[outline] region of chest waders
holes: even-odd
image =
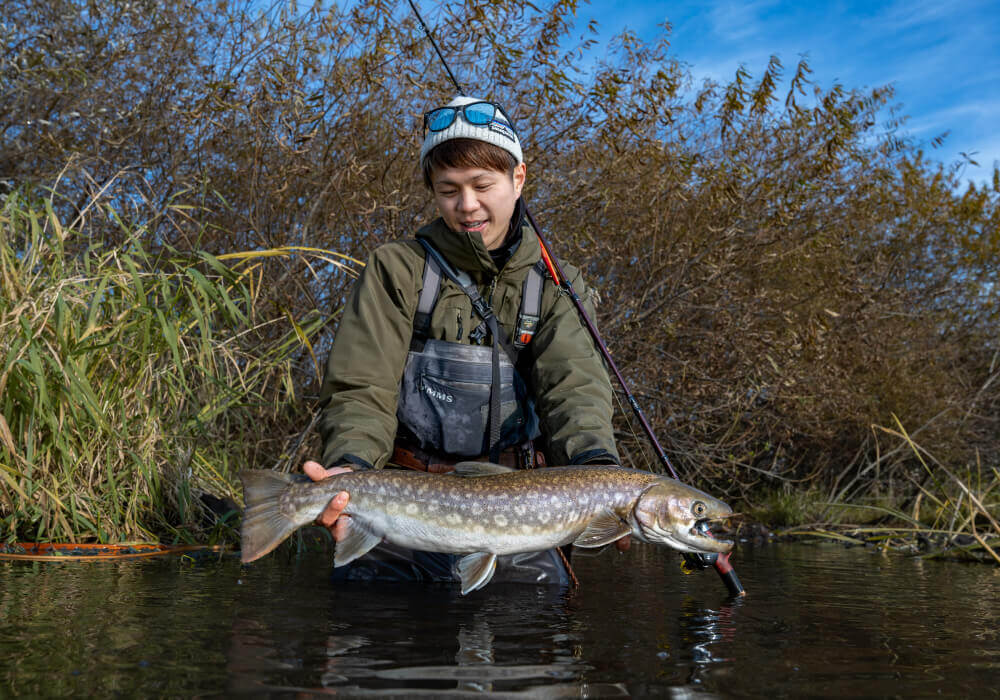
[[[420,238],[427,253],[411,344],[401,384],[397,416],[401,425],[421,443],[421,447],[461,457],[477,457],[487,453],[495,463],[501,449],[535,439],[539,436],[538,419],[524,382],[516,368],[518,352],[529,344],[539,323],[544,272],[541,262],[531,269],[522,287],[522,297],[513,342],[506,339],[490,306],[482,299],[467,273],[455,270],[432,245]],[[349,565],[333,569],[332,582],[451,582],[456,580],[453,568],[458,555],[419,551],[384,542]],[[428,338],[431,316],[439,294],[443,276],[453,280],[470,298],[483,324],[471,336],[484,338],[487,329],[493,339],[490,346],[465,344]],[[578,584],[567,558],[558,548],[544,551],[499,556],[492,581],[566,586]]]
[[[399,423],[424,449],[461,458],[488,456],[491,462],[498,462],[500,451],[536,439],[539,435],[539,421],[525,382],[517,368],[518,352],[530,343],[539,322],[544,273],[541,263],[531,268],[522,286],[521,301],[513,341],[507,340],[491,307],[481,296],[468,274],[454,268],[427,240],[419,239],[426,251],[422,291],[418,301],[412,338],[401,383],[397,413]],[[488,330],[491,345],[475,345],[428,338],[432,313],[438,298],[443,277],[450,279],[468,296],[482,323],[468,337],[483,340]]]

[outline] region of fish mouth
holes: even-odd
[[[715,536],[711,529],[711,523],[723,520],[725,518],[703,518],[696,521],[692,527],[688,530],[689,542],[701,547],[709,551],[722,553],[730,551],[734,544],[734,540],[721,539]]]
[[[701,554],[722,554],[731,551],[734,545],[734,541],[717,538],[711,531],[709,523],[718,519],[706,518],[695,521],[685,530],[686,523],[680,523],[664,528],[655,525],[651,527],[645,526],[640,523],[641,538],[647,541],[663,543],[682,552]]]

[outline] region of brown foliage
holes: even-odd
[[[592,35],[576,38],[573,0],[556,1],[539,9],[509,0],[481,0],[438,7],[428,20],[453,70],[472,93],[500,100],[515,119],[527,148],[530,204],[561,256],[582,265],[601,291],[600,326],[657,430],[687,476],[711,479],[722,490],[819,478],[832,487],[875,457],[872,424],[888,424],[893,414],[948,462],[999,461],[1000,403],[995,282],[1000,251],[999,187],[961,189],[959,167],[936,165],[900,134],[901,119],[875,127],[890,109],[891,90],[818,89],[801,61],[782,90],[782,64],[774,57],[757,80],[742,66],[728,85],[694,85],[684,65],[668,51],[668,28],[653,45],[625,33],[595,62]],[[86,208],[101,189],[121,220],[150,223],[150,242],[217,252],[304,244],[359,255],[387,240],[407,236],[432,214],[416,168],[421,113],[451,95],[444,71],[404,3],[364,0],[347,7],[277,3],[263,15],[256,3],[105,2],[7,2],[0,70],[0,177],[10,187],[37,184],[55,187],[69,216]],[[317,271],[324,282],[315,284],[290,260],[265,291],[277,308],[336,308],[349,280],[335,269]],[[644,465],[642,440],[621,416],[622,446],[637,466]],[[118,223],[107,216],[102,237],[113,236]]]

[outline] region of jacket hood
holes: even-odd
[[[499,272],[479,234],[466,232],[455,232],[449,229],[441,217],[420,229],[416,234],[417,238],[425,238],[454,266],[467,272],[476,280],[497,275]],[[520,199],[513,215],[521,222],[521,230],[522,240],[503,269],[511,272],[534,265],[540,257],[540,246],[532,228],[523,217],[524,207]]]

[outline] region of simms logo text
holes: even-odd
[[[454,402],[454,398],[452,395],[434,388],[425,383],[422,388],[423,388],[424,392],[432,398],[442,401],[450,403]]]

